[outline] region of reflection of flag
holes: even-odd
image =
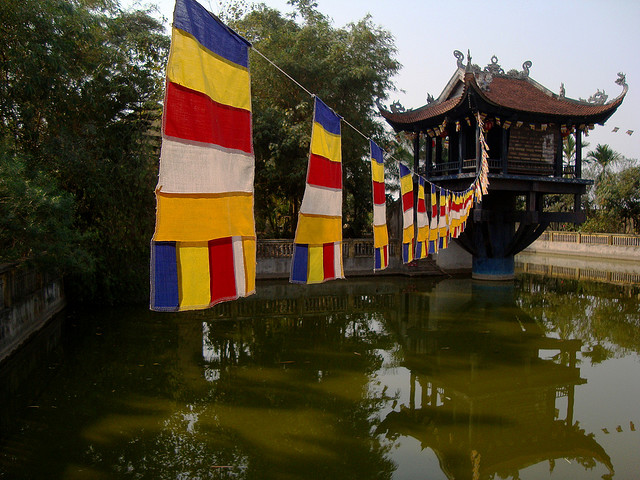
[[[634,131],[632,130],[627,130],[626,133],[630,136],[632,135]]]
[[[403,213],[403,238],[402,253],[403,263],[408,263],[413,261],[414,246],[413,248],[414,238],[413,209],[413,180],[411,172],[407,167],[400,163],[400,173],[401,193]]]
[[[248,54],[249,44],[193,0],[177,0],[174,15],[171,48],[167,69],[167,79],[163,121],[163,135],[158,186],[156,191],[157,207],[156,228],[152,242],[151,277],[151,309],[161,311],[185,310],[206,308],[219,302],[249,295],[255,291],[255,259],[256,241],[253,212],[253,191],[254,161],[251,130],[251,105]]]
[[[383,154],[382,150],[376,143],[370,140],[373,200],[373,224],[374,246],[374,270],[382,270],[387,268],[389,262],[388,231],[386,223],[386,205],[385,188],[384,165]]]
[[[338,278],[344,278],[342,260],[342,175],[341,152],[341,130],[340,117],[315,96],[314,113],[306,186],[300,210],[294,244],[294,251],[290,281],[294,283],[318,283]]]
[[[425,190],[425,181],[423,177],[418,177],[418,186],[417,215],[417,235],[415,251],[415,258],[417,259],[426,258],[428,254],[429,220],[426,209]]]
[[[619,127],[614,127],[612,131],[614,133],[618,132],[619,131]]]
[[[439,244],[438,213],[438,203],[436,190],[436,186],[433,184],[431,184],[431,197],[430,201],[431,207],[431,215],[429,235],[429,249],[428,253],[433,254],[437,253]]]

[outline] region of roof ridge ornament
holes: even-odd
[[[393,114],[394,113],[402,113],[406,111],[405,107],[400,103],[401,102],[397,100],[392,103],[391,102],[390,108]]]
[[[463,64],[464,59],[464,55],[461,51],[457,50],[454,50],[453,54],[454,56],[457,60],[457,66],[460,70],[460,68],[464,68],[464,62]]]
[[[495,54],[491,58],[491,64],[488,64],[484,69],[484,71],[493,75],[496,74],[500,75],[504,75],[505,73],[503,69],[499,64],[498,62],[498,58]]]
[[[623,88],[627,87],[628,89],[628,86],[626,82],[626,75],[622,72],[618,72],[618,77],[615,82],[618,85],[622,86]]]

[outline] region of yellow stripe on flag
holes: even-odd
[[[252,194],[235,193],[229,194],[209,195],[165,194],[157,191],[157,214],[156,229],[153,241],[172,241],[195,242],[235,236],[255,237],[253,209],[253,198]]]
[[[334,217],[307,215],[301,213],[299,217],[295,239],[295,243],[314,245],[321,245],[325,243],[330,243],[342,241],[342,217]]]
[[[208,244],[200,242],[195,244],[189,243],[178,243],[177,247],[178,271],[178,283],[180,303],[179,306],[181,310],[196,307],[207,307],[211,302],[209,260],[209,253]]]
[[[310,246],[308,250],[308,266],[307,283],[322,283],[324,280],[323,251],[323,246]]]
[[[373,225],[374,235],[374,248],[378,248],[389,244],[388,235],[388,230],[386,224],[382,225]]]
[[[374,160],[371,161],[372,171],[372,179],[373,181],[383,183],[385,179],[384,176],[384,165],[379,163]]]
[[[403,243],[411,243],[414,237],[414,230],[413,225],[403,229]]]
[[[255,238],[243,238],[243,245],[244,261],[246,285],[246,296],[255,292],[256,261],[256,242]]]
[[[341,162],[341,136],[333,134],[325,130],[323,126],[318,122],[314,122],[312,131],[311,148],[311,153],[321,156],[331,161],[337,162]]]
[[[216,102],[251,111],[250,76],[247,69],[231,62],[216,55],[201,45],[190,35],[173,27],[171,49],[167,69],[167,78],[172,82],[205,94]]]
[[[408,175],[401,177],[401,190],[402,194],[409,192],[413,190],[413,182],[412,175]]]

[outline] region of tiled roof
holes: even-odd
[[[601,120],[603,116],[607,118],[618,108],[625,96],[627,89],[626,84],[622,94],[611,102],[606,104],[597,104],[561,97],[553,93],[528,77],[520,78],[507,75],[494,75],[487,88],[482,89],[478,86],[476,75],[472,73],[465,73],[464,78],[464,88],[461,94],[443,101],[431,103],[417,109],[403,112],[391,112],[381,109],[381,114],[392,126],[401,128],[419,122],[427,122],[431,119],[445,114],[462,104],[471,90],[475,91],[485,101],[498,107],[518,112],[564,117],[591,124],[594,120]]]
[[[541,89],[528,78],[520,79],[499,76],[495,76],[489,86],[488,91],[478,90],[482,95],[491,102],[509,109],[528,112],[571,117],[580,117],[600,115],[618,107],[623,99],[622,95],[610,103],[600,105],[563,98]]]

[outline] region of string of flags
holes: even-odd
[[[620,129],[619,127],[615,127],[612,129],[612,133],[617,133]],[[630,136],[633,134],[634,130],[626,130],[626,132],[624,132]]]
[[[151,285],[150,308],[156,311],[179,311],[201,309],[255,293],[256,253],[253,180],[255,171],[248,50],[252,45],[194,0],[176,0],[167,72],[158,185],[156,189],[156,227],[151,243],[150,281]],[[290,279],[292,283],[313,284],[344,277],[342,257],[342,185],[341,122],[345,123],[369,141],[373,193],[374,271],[384,270],[389,264],[389,241],[386,217],[384,150],[254,48],[256,52],[314,98],[314,111],[305,190],[298,217]],[[488,193],[488,150],[483,131],[485,116],[479,113],[476,120],[480,126],[481,164],[475,179],[465,191],[455,192],[439,187],[388,154],[399,164],[403,215],[402,262],[408,263],[447,248],[451,238],[456,238],[464,231],[471,207]],[[446,133],[446,123],[428,134],[434,136]],[[427,184],[430,188],[430,218],[425,194]],[[417,202],[414,206],[414,176],[418,187]],[[418,222],[414,226],[414,208]]]

